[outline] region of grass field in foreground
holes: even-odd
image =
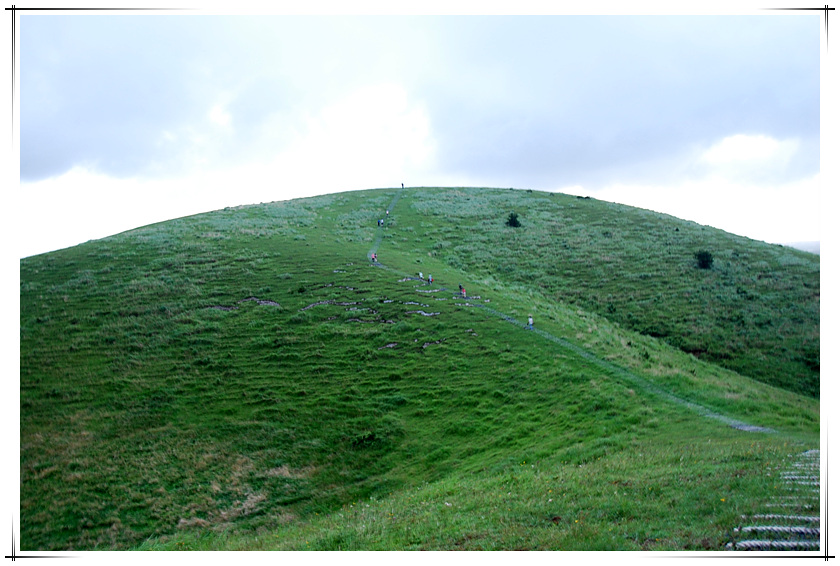
[[[21,261],[21,549],[107,548],[296,549],[516,549],[720,549],[740,515],[755,511],[779,487],[778,470],[796,454],[818,444],[819,404],[813,398],[767,385],[688,354],[658,338],[638,333],[518,279],[463,271],[428,234],[444,221],[417,211],[418,204],[435,193],[406,189],[389,217],[390,227],[378,232],[375,220],[392,201],[395,191],[369,191],[227,210],[168,222]],[[466,285],[472,300],[523,321],[532,312],[540,329],[567,340],[677,396],[733,418],[778,430],[775,434],[744,433],[707,418],[619,378],[570,351],[454,297],[459,282]],[[365,256],[380,236],[379,257],[388,269],[372,267]],[[431,287],[405,277],[419,270],[435,275]]]

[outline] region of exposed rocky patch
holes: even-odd
[[[256,302],[260,305],[267,306],[281,307],[281,305],[275,301],[260,299],[256,297],[249,297],[236,302],[239,304],[246,302]],[[227,311],[237,310],[239,308],[235,306],[214,305],[206,308],[218,310]]]
[[[362,303],[360,301],[342,302],[337,301],[333,300],[324,300],[306,306],[300,309],[301,312],[305,311],[316,306],[325,305],[334,305],[345,306],[358,305]]]
[[[252,301],[256,302],[260,305],[267,306],[275,306],[280,307],[281,305],[276,302],[268,300],[259,299],[255,297],[250,297],[237,302],[240,303]]]

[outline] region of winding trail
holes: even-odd
[[[385,226],[378,226],[377,231],[377,235],[372,246],[367,255],[367,259],[370,260],[372,254],[377,252],[385,233],[385,229],[390,219],[390,216],[386,215],[385,220]],[[404,189],[400,188],[396,192],[388,206],[387,211],[392,212],[398,201]]]
[[[776,433],[773,429],[749,424],[744,422],[718,413],[700,404],[680,398],[641,376],[635,374],[624,368],[597,356],[591,352],[564,339],[553,335],[543,330],[535,328],[527,331],[532,332],[558,345],[567,351],[573,353],[598,366],[612,375],[648,392],[678,405],[689,409],[704,417],[716,420],[738,430],[747,432],[766,433]],[[525,323],[481,303],[469,303],[470,297],[466,297],[463,303],[455,303],[463,307],[477,307],[493,315],[519,327],[524,327]],[[415,280],[420,281],[419,277],[414,277],[376,261],[372,264],[379,268],[385,269],[403,277],[402,281]],[[372,254],[377,252],[384,236],[384,227],[380,226],[375,240],[367,256],[369,261]],[[398,189],[391,201],[387,210],[392,214],[397,203],[404,189]],[[439,287],[440,291],[449,291],[448,287]]]
[[[603,359],[584,349],[563,339],[537,328],[529,331],[557,344],[566,350],[575,354],[600,367],[615,376],[649,392],[674,403],[690,409],[705,417],[717,420],[733,428],[748,432],[774,433],[774,429],[751,425],[715,412],[699,404],[678,397],[668,392],[650,381],[635,374],[622,367]],[[515,325],[523,327],[524,323],[487,306],[478,304],[478,306]]]
[[[811,550],[820,549],[819,485],[819,450],[809,450],[801,455],[791,468],[781,474],[784,495],[769,497],[767,507],[773,509],[774,513],[741,517],[751,523],[733,529],[733,539],[725,548],[732,550]],[[755,433],[776,433],[773,429],[749,424],[713,411],[703,405],[678,397],[654,383],[575,344],[540,329],[533,328],[527,330],[549,341],[599,367],[613,376],[647,392],[692,411],[703,417],[713,419],[741,431]],[[467,297],[455,304],[460,307],[476,307],[491,315],[506,321],[521,328],[525,328],[525,323],[482,303],[469,302],[480,297]],[[399,281],[423,281],[418,277],[414,277],[376,261],[372,265],[392,272],[403,277]],[[367,258],[377,252],[384,236],[384,227],[379,226],[376,238]],[[388,208],[392,215],[403,190],[398,188]],[[445,287],[438,287],[438,291],[451,291]]]

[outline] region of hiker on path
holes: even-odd
[[[526,328],[530,330],[533,330],[533,318],[530,314],[528,317],[528,324]]]
[[[430,285],[432,284],[433,280],[432,276],[430,275],[432,274],[429,274],[428,279]]]
[[[421,272],[419,272],[419,278],[422,282],[423,280],[423,273]]]
[[[375,252],[371,254],[371,259],[374,264],[377,260],[377,256]]]
[[[468,298],[467,297],[466,293],[466,289],[463,287],[461,287],[461,292],[464,299]]]

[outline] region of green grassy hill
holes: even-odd
[[[742,515],[756,512],[782,487],[778,471],[796,455],[819,444],[819,257],[757,242],[647,211],[563,195],[487,189],[408,189],[365,191],[236,208],[160,223],[71,248],[21,260],[21,549],[552,549],[681,550],[722,549]],[[714,253],[712,269],[699,269],[693,254],[701,248]],[[519,213],[520,228],[505,226],[510,211]],[[432,285],[416,280],[420,271],[435,278]],[[530,313],[536,320],[533,332],[522,327]],[[381,266],[367,259],[375,249]]]
[[[773,246],[658,213],[622,205],[557,194],[494,191],[438,189],[430,192],[434,197],[413,200],[412,206],[431,241],[433,253],[445,262],[466,271],[521,284],[559,302],[576,305],[643,334],[656,337],[684,351],[758,380],[819,398],[819,256],[780,246]],[[714,260],[711,269],[697,269],[696,251],[710,251]],[[521,228],[506,228],[505,220],[510,212],[517,212]]]

